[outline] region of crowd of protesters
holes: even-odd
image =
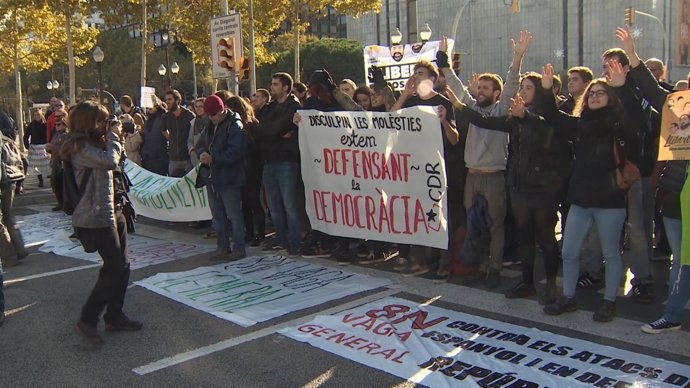
[[[394,260],[393,269],[408,277],[426,275],[438,284],[458,275],[462,284],[482,283],[491,290],[500,286],[504,262],[521,262],[522,275],[517,283],[506,286],[505,298],[537,297],[546,314],[558,315],[577,310],[576,291],[580,288],[604,288],[603,301],[593,314],[594,321],[607,322],[616,317],[616,301],[626,267],[634,274],[630,297],[642,304],[652,303],[651,284],[668,280],[668,300],[662,317],[641,327],[644,332],[652,334],[680,328],[681,314],[690,292],[690,268],[681,265],[681,191],[688,175],[688,161],[657,162],[662,108],[668,93],[688,87],[679,82],[675,87],[663,82],[663,63],[656,59],[641,62],[627,27],[616,30],[621,48],[611,48],[602,54],[602,77],[597,79],[591,69],[581,66],[568,69],[567,93],[561,94],[561,82],[549,63],[537,71],[522,72],[522,61],[533,37],[525,30],[512,42],[513,56],[505,81],[497,74],[477,74],[465,85],[451,68],[446,38],[441,40],[435,63],[419,61],[401,93],[393,91],[378,67],[369,68],[369,84],[359,86],[349,78],[336,83],[326,69],[315,70],[306,84],[295,82],[289,73],[274,73],[269,88],[257,90],[249,100],[224,91],[193,101],[187,110],[179,91],[170,89],[147,110],[136,107],[130,96],[121,97],[119,116],[112,116],[96,103],[84,101],[67,112],[61,100],[51,101],[50,113],[34,110],[25,138],[30,165],[43,186],[43,177],[50,176],[57,202],[55,210],[63,209],[62,169],[69,161],[78,180],[86,176],[89,201],[78,204],[79,208],[98,208],[102,213],[74,212],[72,224],[85,249],[97,250],[105,262],[99,279],[83,309],[78,329],[93,342],[101,341],[95,326],[104,307],[106,330],[139,330],[143,325],[126,317],[122,311],[129,272],[126,254],[126,193],[121,161],[124,157],[156,174],[182,177],[198,164],[197,188],[206,186],[217,248],[211,260],[230,261],[245,258],[247,245],[292,256],[329,257],[343,265],[354,263],[368,265]],[[419,105],[436,106],[446,168],[449,245],[443,249],[332,236],[310,228],[306,213],[298,137],[301,109],[386,112]],[[3,265],[15,265],[26,253],[4,197],[20,190],[21,183],[2,184],[3,221],[0,246]],[[652,279],[650,268],[661,235],[672,251],[669,279]],[[543,260],[545,287],[540,287],[535,273],[537,250]],[[489,231],[483,247],[478,238],[481,226]],[[562,237],[560,247],[555,235],[559,212]],[[557,286],[558,267],[562,268],[562,291]],[[267,220],[276,232],[267,239]],[[490,224],[479,226],[482,216],[489,216]],[[0,287],[0,312],[4,309]]]

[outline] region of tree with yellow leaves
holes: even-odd
[[[39,71],[50,68],[56,60],[66,60],[66,52],[67,30],[64,15],[51,8],[48,2],[25,0],[2,0],[0,4],[0,15],[4,15],[0,20],[0,74],[13,72],[15,77],[16,103],[16,120],[20,136],[23,139],[23,102],[21,78],[20,70]],[[80,17],[74,17],[70,23],[75,52],[80,53],[87,51],[94,45],[98,30],[84,26]],[[81,58],[77,63],[84,63]]]

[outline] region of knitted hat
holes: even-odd
[[[211,95],[205,99],[204,104],[204,110],[206,114],[210,115],[214,115],[221,111],[225,109],[225,106],[221,98],[216,95]]]

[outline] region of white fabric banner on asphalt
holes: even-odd
[[[547,332],[431,306],[424,306],[400,298],[387,298],[330,316],[320,316],[298,327],[283,329],[280,333],[289,337],[405,379],[431,387],[564,387],[668,387],[687,386],[690,376],[690,366],[653,357]]]
[[[52,212],[50,213],[41,213],[20,217],[18,223],[25,239],[25,245],[37,245],[44,244],[39,248],[40,252],[56,254],[62,256],[95,262],[101,262],[100,256],[96,253],[86,253],[78,240],[73,240],[68,237],[73,231],[70,217],[61,212]],[[213,251],[216,247],[212,245],[204,245],[174,241],[159,240],[137,235],[131,233],[128,237],[128,253],[131,269],[136,269],[152,265],[176,260]]]
[[[385,286],[391,283],[388,279],[369,277],[329,267],[312,264],[282,256],[254,256],[234,262],[208,267],[201,267],[189,271],[172,273],[161,273],[134,283],[138,285],[184,304],[245,327],[293,312],[357,293]]]
[[[362,112],[324,112],[313,110],[302,110],[299,131],[302,177],[305,185],[306,209],[313,228],[332,235],[443,248],[447,248],[446,215],[446,180],[441,126],[432,106],[406,108],[396,113]]]
[[[211,220],[211,213],[208,205],[206,188],[195,188],[197,173],[196,167],[182,178],[177,178],[162,176],[149,171],[128,160],[125,163],[125,170],[132,183],[129,195],[137,214],[150,218],[164,221],[181,222],[207,220]]]
[[[433,62],[436,60],[436,53],[439,48],[439,41],[429,41],[425,43],[421,43],[391,46],[392,47],[373,45],[363,47],[365,68],[364,74],[368,75],[368,69],[373,65],[380,67],[383,71],[385,80],[396,90],[402,91],[408,78],[413,75],[413,68],[420,60],[424,59]],[[448,47],[454,48],[454,39],[448,39]]]

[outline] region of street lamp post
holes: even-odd
[[[52,90],[53,97],[55,97],[57,91],[60,85],[58,81],[56,80],[51,80],[53,81],[48,81],[46,86],[48,90]]]
[[[173,63],[170,68],[173,78],[173,81],[175,82],[177,81],[177,77],[180,70],[180,68],[177,62],[173,62]]]
[[[166,63],[166,67],[171,69],[172,71],[169,59],[169,50],[170,36],[168,32],[169,31],[164,31],[161,36],[165,49]],[[171,83],[171,78],[170,74],[168,74],[167,81],[167,88],[170,88],[172,81]]]
[[[158,69],[158,73],[161,77],[161,82],[164,90],[165,92],[165,76],[167,72],[165,65],[161,64]]]
[[[98,73],[98,93],[99,103],[103,103],[102,95],[101,91],[103,90],[102,73],[102,63],[104,59],[104,53],[100,47],[101,46],[96,46],[93,51],[92,56],[97,65]]]

